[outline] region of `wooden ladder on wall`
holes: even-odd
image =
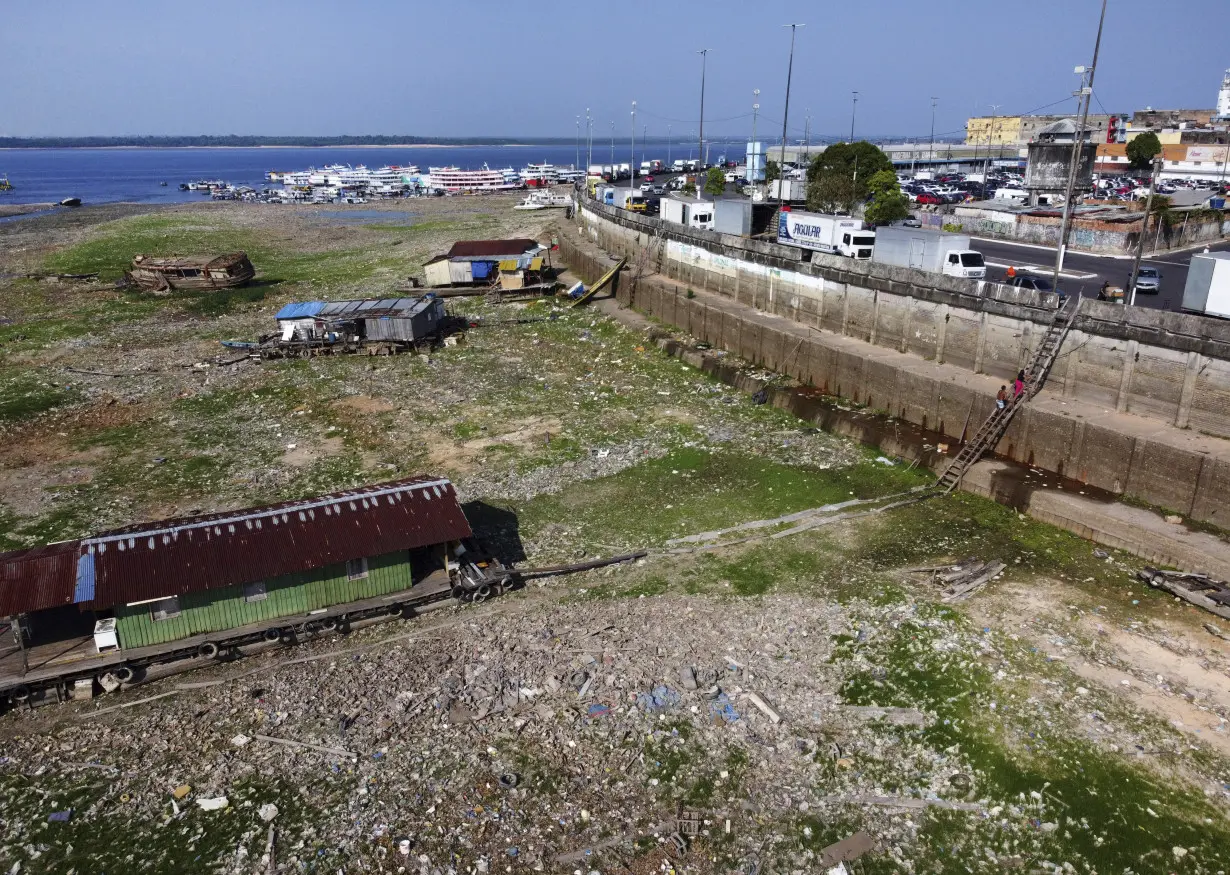
[[[1021,394],[1012,398],[1001,408],[997,406],[972,438],[965,444],[936,481],[935,487],[945,494],[952,492],[959,484],[967,470],[999,442],[1019,407],[1028,402],[1042,387],[1057,355],[1080,309],[1081,301],[1080,297],[1070,297],[1054,314],[1046,334],[1035,350],[1026,369],[1025,385]]]

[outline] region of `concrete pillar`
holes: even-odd
[[[1077,375],[1079,367],[1079,351],[1084,341],[1082,332],[1074,329],[1068,333],[1063,346],[1068,348],[1067,357],[1067,365],[1064,371],[1064,378],[1063,393],[1064,397],[1072,398],[1076,396],[1077,382]],[[1058,351],[1063,354],[1063,347]]]
[[[910,335],[912,330],[912,325],[916,299],[912,295],[907,298],[906,305],[906,311],[903,321],[902,333],[900,347],[900,351],[904,353],[908,352]]]
[[[826,293],[829,285],[826,280],[821,279],[820,283],[817,322],[817,328],[823,329],[824,323],[824,316]]]
[[[983,311],[979,313],[979,324],[975,352],[973,369],[974,373],[983,373],[983,366],[987,329],[987,314]]]
[[[1189,424],[1191,407],[1195,392],[1196,379],[1204,363],[1203,358],[1200,354],[1193,351],[1188,353],[1187,361],[1175,423],[1177,428],[1187,428]]]
[[[848,336],[849,314],[849,285],[843,283],[842,322],[842,326],[841,330],[843,336]]]
[[[732,296],[735,301],[739,301],[739,295],[741,282],[742,270],[739,262],[735,262],[733,290]]]
[[[872,345],[876,344],[878,332],[878,324],[880,309],[880,299],[879,290],[873,290],[873,304],[872,323],[870,331],[869,343]]]
[[[940,305],[937,311],[938,327],[937,331],[935,361],[940,364],[944,364],[944,356],[947,328],[950,316],[950,306],[946,303]]]
[[[1116,401],[1116,412],[1126,412],[1128,404],[1135,361],[1138,353],[1138,342],[1134,340],[1128,340],[1121,375],[1121,381]]]
[[[1020,340],[1020,348],[1018,352],[1018,359],[1017,370],[1024,370],[1030,361],[1032,350],[1032,339],[1034,331],[1034,324],[1027,320],[1023,322]]]

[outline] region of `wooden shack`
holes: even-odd
[[[243,286],[254,278],[256,271],[245,252],[237,252],[219,256],[165,257],[138,255],[134,257],[132,266],[126,275],[134,284],[143,289],[156,292],[168,292],[172,290],[193,290],[204,291],[231,288]]]

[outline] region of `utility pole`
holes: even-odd
[[[702,81],[700,97],[700,118],[698,143],[697,164],[703,166],[704,162],[703,131],[705,82],[707,62],[707,56],[708,48],[697,51],[702,55]]]
[[[610,125],[610,140],[611,170],[612,182],[615,182],[615,153],[614,144],[615,122],[611,120]]]
[[[853,91],[853,101],[850,134],[850,143],[854,142],[855,119],[859,92],[857,91]]]
[[[1163,158],[1159,155],[1153,159],[1150,186],[1145,208],[1145,215],[1143,220],[1129,282],[1130,295],[1128,303],[1133,306],[1135,302],[1137,277],[1143,253],[1144,241],[1147,235],[1151,207],[1159,175],[1163,166]],[[1160,216],[1158,222],[1160,232]],[[1154,252],[1156,256],[1156,243]]]
[[[671,125],[668,124],[667,130],[668,148],[668,156],[666,164],[668,169],[672,167],[671,154]]]
[[[751,139],[752,147],[752,153],[749,171],[748,181],[754,184],[757,180],[756,163],[760,153],[757,147],[756,132],[758,112],[760,105],[758,101],[760,89],[754,89],[753,118],[752,135]]]
[[[579,169],[580,165],[580,118],[579,114],[576,118],[576,161],[574,165],[574,170]]]
[[[799,23],[793,23],[782,26],[791,28],[791,43],[788,66],[788,73],[784,111],[779,169],[779,194],[778,199],[779,205],[784,202],[782,195],[785,180],[784,161],[788,119],[789,99],[791,86],[793,57],[796,29],[806,25]]]
[[[938,98],[933,96],[931,100],[932,113],[931,124],[930,145],[929,150],[929,161],[934,161],[934,145],[935,139],[934,134],[936,109]]]
[[[1059,236],[1052,280],[1053,287],[1058,288],[1059,275],[1061,271],[1072,219],[1075,182],[1083,148],[1088,117],[1106,10],[1106,0],[1102,0],[1101,12],[1091,67],[1087,70],[1083,67],[1076,68],[1076,72],[1082,75],[1082,87],[1078,93],[1083,101],[1080,119],[1074,140],[1068,173],[1063,214]]]
[[[642,165],[645,161],[645,152],[647,140],[647,125],[643,125],[642,150]]]

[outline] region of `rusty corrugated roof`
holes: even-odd
[[[497,240],[457,241],[447,253],[448,258],[461,257],[474,257],[487,256],[494,259],[501,256],[508,257],[515,257],[521,255],[530,250],[538,248],[540,244],[534,240],[526,238],[515,238],[517,239]]]
[[[133,526],[81,540],[81,553],[93,556],[96,583],[92,605],[102,607],[269,579],[354,559],[437,544],[470,536],[471,531],[450,481],[443,479],[411,479],[245,510]]]
[[[0,616],[8,616],[65,605],[73,603],[77,559],[81,542],[74,540],[55,544],[0,554]]]

